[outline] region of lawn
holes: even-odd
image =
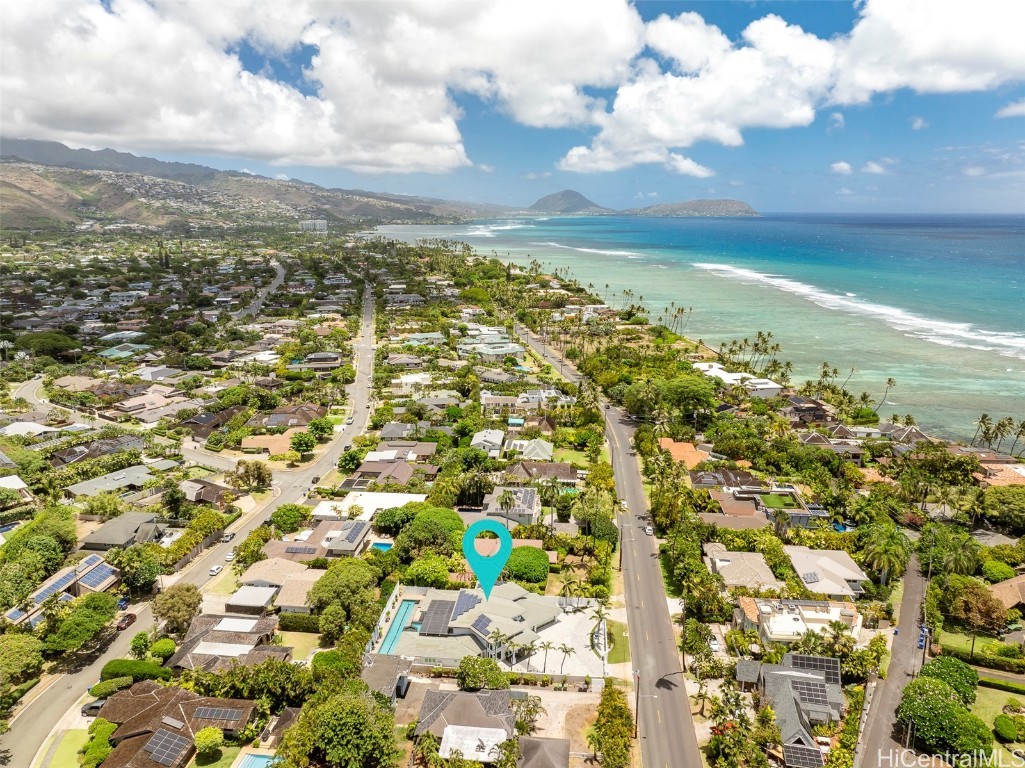
[[[770,493],[761,495],[761,499],[766,506],[772,509],[795,509],[799,506],[793,497],[789,495],[778,494],[774,493]]]
[[[940,639],[940,645],[959,649],[970,653],[972,645],[972,637],[944,626]],[[984,653],[998,655],[998,649],[1004,644],[995,639],[979,635],[975,642],[975,654]]]
[[[195,765],[199,768],[229,768],[236,758],[241,750],[241,746],[225,745],[211,758],[202,758],[197,755],[195,759]]]
[[[557,462],[569,462],[581,468],[587,468],[590,463],[585,453],[581,451],[563,448],[559,448],[554,451],[553,459]],[[607,448],[603,446],[599,457],[600,461],[611,462]]]
[[[269,500],[272,496],[272,490],[263,490],[261,491],[255,491],[250,494],[254,500],[257,504],[261,504]]]
[[[970,707],[971,712],[979,717],[988,727],[992,727],[995,717],[1002,712],[1003,706],[1011,700],[1017,701],[1021,706],[1025,706],[1025,696],[983,687],[979,686],[977,690],[976,702]],[[1001,745],[1000,741],[995,741],[994,761],[990,765],[1010,765],[1021,764],[1010,754],[1009,749],[1012,745]]]
[[[312,651],[319,647],[321,634],[313,633],[287,631],[278,633],[282,639],[282,645],[286,647],[293,647],[293,660],[302,660],[307,658]]]
[[[207,584],[205,591],[213,595],[226,596],[232,595],[238,588],[238,579],[237,575],[230,565],[225,563],[225,568],[220,574]]]
[[[54,754],[52,762],[48,768],[79,768],[78,751],[84,747],[88,740],[88,732],[84,729],[74,729],[66,731],[62,736]]]
[[[624,623],[607,619],[608,630],[612,636],[612,646],[608,655],[608,663],[621,663],[630,661],[630,653],[629,642],[627,634],[627,627]]]
[[[669,552],[660,552],[659,558],[663,574],[663,578],[667,594],[672,597],[681,598],[681,592],[679,583],[675,579],[670,581],[669,574],[670,573],[668,564]]]
[[[894,617],[892,622],[892,626],[897,626],[899,622],[901,602],[903,597],[904,587],[904,581],[900,578],[893,585],[888,603],[893,606],[894,613]]]

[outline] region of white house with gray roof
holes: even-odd
[[[846,552],[839,550],[813,550],[806,546],[788,545],[783,548],[804,585],[809,591],[835,598],[854,598],[865,592],[862,583],[871,580]]]

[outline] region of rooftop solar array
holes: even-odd
[[[820,671],[825,673],[825,680],[827,684],[840,684],[840,664],[838,659],[824,657],[793,654],[791,657],[791,666],[795,669]]]
[[[162,723],[176,729],[180,729],[184,727],[185,723],[184,722],[168,716],[160,718]]]
[[[814,572],[808,572],[801,575],[804,582],[809,584],[819,582],[820,578],[818,574]]]
[[[489,629],[491,624],[491,619],[485,615],[479,615],[471,625],[471,628],[478,632],[482,637],[487,638],[489,633]]]
[[[365,521],[356,521],[350,526],[345,538],[347,542],[351,543],[356,541],[357,539],[362,533],[367,524]]]
[[[26,612],[18,608],[13,608],[5,614],[5,618],[13,622],[17,622],[26,615]]]
[[[91,567],[102,561],[104,559],[99,555],[93,554],[88,556],[78,563],[78,567],[80,570]]]
[[[189,739],[181,735],[175,734],[163,729],[159,729],[142,749],[147,752],[151,753],[152,760],[161,765],[170,766],[176,763],[189,747],[191,743]]]
[[[95,589],[97,588],[116,574],[116,569],[112,566],[108,564],[103,564],[93,568],[81,577],[80,583],[90,588]]]
[[[62,591],[76,580],[77,575],[73,570],[42,589],[34,595],[34,601],[38,604],[43,603],[46,599],[55,594]]]
[[[453,620],[457,619],[462,615],[473,608],[481,602],[480,596],[466,590],[460,590],[457,597],[452,615]]]
[[[822,768],[824,761],[822,753],[818,748],[801,745],[783,745],[784,761],[788,768]]]
[[[317,550],[312,546],[288,546],[285,550],[285,554],[315,554]]]
[[[448,634],[449,625],[455,605],[455,601],[441,600],[433,600],[425,611],[421,624],[420,634],[427,635],[443,636]]]
[[[199,707],[195,713],[195,717],[203,719],[224,720],[237,720],[241,718],[244,710],[223,708]]]
[[[821,706],[826,706],[828,703],[827,693],[825,684],[817,681],[797,680],[791,681],[791,687],[797,694],[802,703]]]

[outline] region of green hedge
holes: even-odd
[[[280,631],[295,631],[302,632],[319,633],[319,617],[311,614],[289,613],[283,613],[278,616],[278,623]]]
[[[97,698],[107,698],[119,691],[131,687],[134,683],[133,677],[129,676],[125,676],[110,679],[93,685],[89,690],[89,694]]]
[[[1016,724],[1011,718],[1004,714],[1000,714],[995,717],[993,728],[995,734],[998,740],[1004,743],[1009,743],[1017,740],[1018,730]]]
[[[0,698],[0,711],[10,710],[25,694],[39,683],[40,678],[36,677],[28,680],[8,690]]]
[[[980,677],[979,682],[979,686],[1007,692],[1021,694],[1025,695],[1025,683],[1020,683],[984,677]]]
[[[165,662],[175,653],[176,649],[174,641],[170,637],[165,637],[153,643],[149,650],[150,655],[160,659]]]
[[[29,505],[25,505],[10,509],[0,513],[0,525],[27,519],[32,518],[36,510],[34,506]]]
[[[954,657],[973,665],[1012,673],[1025,674],[1025,659],[1019,659],[996,656],[977,652],[972,657],[969,652],[947,646],[943,646],[941,650],[943,655]]]
[[[105,664],[101,671],[101,681],[109,680],[122,677],[130,677],[135,681],[158,679],[169,680],[172,676],[172,671],[152,662],[121,659],[115,659]]]

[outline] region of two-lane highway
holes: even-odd
[[[606,431],[618,493],[627,503],[628,511],[619,510],[618,523],[623,533],[623,575],[633,668],[639,673],[638,717],[642,762],[645,768],[699,768],[702,764],[681,664],[667,602],[656,539],[645,534],[647,507],[639,465],[632,444],[634,429],[623,411],[611,405],[604,410]],[[574,367],[521,326],[516,326],[517,334],[548,363],[557,364],[566,380],[576,383],[580,377]]]

